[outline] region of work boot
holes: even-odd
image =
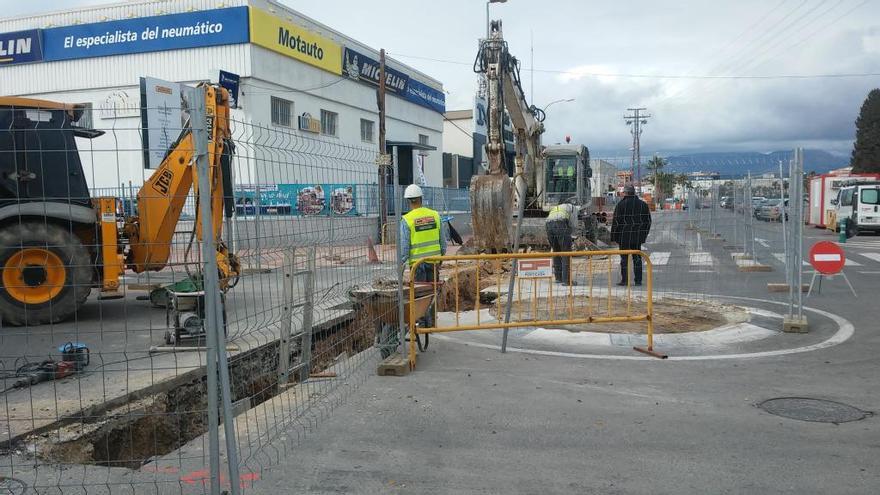
[[[622,281],[615,284],[618,286],[626,286],[627,284],[627,282],[626,281]]]

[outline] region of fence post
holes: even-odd
[[[403,274],[406,267],[401,266],[397,268],[397,276],[398,282],[397,286],[398,308],[398,341],[402,356],[406,359],[408,358],[408,346],[403,345],[407,331],[404,314]],[[392,174],[391,183],[393,188],[394,210],[394,231],[397,232],[402,213],[402,208],[399,188],[397,183],[399,175],[398,146],[392,147]],[[401,259],[402,249],[401,239],[398,239],[396,234],[395,250],[397,257],[395,261],[397,262]],[[412,322],[410,324],[414,325],[416,323]]]
[[[716,211],[718,207],[718,184],[713,179],[712,186],[712,207],[710,213],[710,232],[713,238],[717,235],[716,226]]]
[[[309,377],[311,372],[313,324],[314,312],[314,305],[316,258],[316,247],[312,246],[308,251],[304,288],[305,298],[303,310],[303,319],[301,343],[301,359],[299,377],[301,383],[306,381]]]
[[[211,167],[208,151],[209,133],[213,131],[206,128],[206,87],[201,87],[189,92],[193,106],[190,120],[195,146],[196,170],[199,192],[199,213],[202,234],[203,290],[205,305],[205,320],[202,324],[206,334],[207,348],[206,364],[208,395],[209,450],[210,459],[211,495],[220,495],[220,483],[218,381],[219,370],[219,386],[223,411],[228,468],[231,493],[235,495],[239,493],[238,478],[238,462],[234,422],[231,403],[228,364],[225,352],[225,329],[216,255],[215,234],[213,229],[211,209],[212,198],[209,192],[213,191],[209,175]]]
[[[281,387],[286,386],[289,382],[290,358],[290,343],[292,331],[292,326],[294,302],[295,259],[295,248],[291,247],[284,252],[284,262],[283,271],[284,277],[282,291],[282,308],[281,333],[279,343],[278,378],[278,383]]]

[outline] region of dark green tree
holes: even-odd
[[[856,138],[852,155],[851,164],[854,172],[880,172],[880,89],[873,89],[869,93],[862,106],[859,116],[856,121]]]

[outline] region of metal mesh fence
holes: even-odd
[[[2,325],[0,332],[0,473],[40,493],[194,493],[243,490],[259,479],[261,470],[278,462],[364,379],[391,344],[377,347],[377,335],[393,334],[395,305],[372,305],[357,294],[396,282],[398,265],[393,244],[401,193],[389,185],[386,236],[381,233],[376,149],[347,144],[338,139],[229,117],[201,95],[204,87],[193,93],[183,111],[193,124],[168,125],[169,141],[143,143],[144,131],[135,119],[118,119],[98,137],[76,127],[73,108],[0,108],[0,167],[16,180],[6,180],[0,228],[0,266],[3,270]],[[467,191],[425,188],[425,203],[449,217],[469,210]],[[162,155],[160,171],[142,168],[145,147]],[[162,147],[176,141],[170,154]]]

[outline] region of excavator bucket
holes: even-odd
[[[470,198],[475,246],[479,252],[488,253],[499,253],[511,251],[513,230],[512,225],[512,208],[514,196],[512,181],[505,175],[490,174],[473,177],[470,187]]]

